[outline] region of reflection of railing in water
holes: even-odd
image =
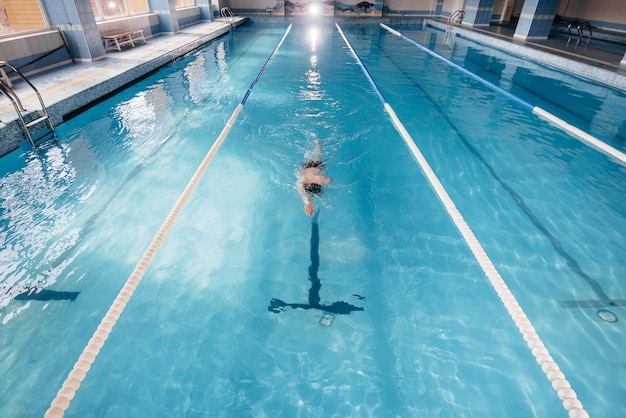
[[[578,39],[575,45],[575,49],[579,45],[581,41],[584,36],[584,31],[586,28],[588,32],[587,41],[585,44],[585,49],[588,45],[592,37],[592,31],[591,26],[589,22],[573,22],[568,24],[568,34],[569,34],[566,46],[570,46],[569,45],[572,39],[572,27],[576,26],[576,30],[578,35]]]
[[[220,12],[225,21],[229,23],[233,23],[235,22],[235,18],[234,14],[230,8],[228,7],[223,7]]]

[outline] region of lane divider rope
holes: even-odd
[[[444,57],[427,48],[396,30],[380,22],[380,26],[402,39],[414,45],[423,51],[467,75],[491,89],[506,96],[529,110],[534,114],[547,121],[552,125],[568,133],[587,145],[603,153],[611,158],[619,164],[626,165],[626,153],[622,152],[589,134],[559,118],[553,114],[520,98],[464,68]]]
[[[557,364],[550,355],[527,316],[488,256],[480,243],[425,158],[389,103],[385,99],[370,75],[366,74],[377,94],[382,100],[384,108],[391,118],[394,125],[415,157],[428,180],[461,234],[519,330],[535,358],[550,382],[571,418],[589,418],[588,414],[574,391]],[[358,55],[351,45],[338,24],[335,24],[345,42],[363,71],[369,73]]]
[[[279,42],[247,91],[243,99],[235,109],[218,137],[204,158],[160,228],[145,252],[102,320],[53,400],[44,415],[45,418],[61,418],[69,406],[77,391],[100,351],[128,302],[151,263],[170,229],[211,161],[227,135],[255,85],[291,29],[291,23]]]

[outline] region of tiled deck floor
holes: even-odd
[[[626,67],[619,65],[626,51],[626,46],[623,52],[612,51],[591,46],[585,46],[586,39],[576,48],[577,37],[573,37],[568,45],[567,40],[564,33],[562,37],[550,37],[546,40],[539,41],[525,42],[526,46],[539,49],[577,61],[600,66],[604,68],[611,69],[621,72],[626,76]],[[515,41],[513,36],[515,31],[514,27],[503,25],[490,25],[484,32],[491,35],[500,36],[512,42],[521,42]]]
[[[148,39],[146,44],[138,43],[136,47],[107,53],[106,58],[94,62],[84,63],[78,62],[26,77],[40,92],[54,125],[61,123],[65,117],[92,102],[141,77],[217,37],[230,31],[231,25],[221,20],[198,24],[182,29],[174,35],[162,35]],[[16,148],[25,138],[17,138],[15,123],[17,117],[14,107],[6,97],[0,94],[0,156]],[[26,110],[40,108],[36,95],[28,85],[21,81],[15,81],[14,89]],[[245,18],[237,18],[237,24],[242,24]],[[13,127],[7,127],[11,122]]]

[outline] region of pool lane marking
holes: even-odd
[[[567,252],[563,245],[556,236],[552,234],[546,226],[532,211],[526,204],[521,196],[503,179],[499,175],[494,167],[488,162],[485,159],[475,147],[471,145],[461,132],[451,124],[452,122],[446,113],[435,103],[435,99],[429,96],[429,94],[414,81],[413,84],[420,88],[427,98],[432,102],[434,107],[442,114],[445,119],[453,128],[459,139],[476,158],[481,162],[491,175],[509,194],[518,207],[522,210],[527,217],[550,242],[556,251],[563,257],[571,271],[581,278],[590,288],[596,295],[597,299],[583,300],[558,300],[559,304],[564,308],[587,308],[594,309],[603,308],[596,313],[604,320],[601,315],[610,314],[617,320],[615,313],[603,310],[613,307],[620,306],[626,306],[626,299],[610,299],[599,282],[587,273],[573,256]],[[409,79],[412,77],[398,67]],[[388,57],[393,62],[398,65],[392,58]]]
[[[551,124],[577,138],[582,142],[611,157],[622,165],[626,165],[626,153],[622,152],[589,134],[559,118],[553,114],[520,98],[464,68],[407,37],[399,32],[380,22],[380,26],[395,35],[407,41],[432,56],[443,61],[450,66],[460,71],[493,90],[502,94],[523,106],[529,110],[534,114],[547,121]]]
[[[249,96],[251,90],[255,85],[291,29],[292,24],[290,24],[280,41],[251,85],[242,100],[233,112],[220,134],[204,158],[196,171],[158,231],[151,243],[122,288],[86,346],[44,415],[45,418],[55,418],[62,417],[69,406],[77,391],[94,361],[146,271],[149,267],[163,241],[203,174],[224,140]]]
[[[507,310],[518,328],[536,360],[551,383],[566,410],[572,418],[585,418],[589,416],[573,389],[539,337],[535,329],[478,240],[425,158],[391,106],[386,101],[371,77],[367,75],[378,95],[382,100],[384,108],[391,118],[394,125],[417,160],[421,168],[458,229]],[[364,73],[369,73],[337,23],[335,24],[345,42],[359,64]]]

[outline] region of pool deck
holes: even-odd
[[[456,34],[479,43],[517,55],[578,76],[626,92],[626,66],[621,63],[624,58],[624,52],[611,51],[589,46],[577,46],[561,38],[549,38],[545,40],[525,41],[514,38],[514,29],[506,26],[491,25],[485,28],[474,28],[462,26],[453,28]],[[429,25],[445,31],[448,24],[435,20],[428,20]]]
[[[231,24],[220,20],[216,20],[183,28],[176,34],[161,35],[148,39],[146,44],[139,43],[136,47],[108,53],[104,59],[93,62],[77,62],[26,77],[39,92],[47,108],[53,125],[57,126],[73,114],[106,96],[199,47],[231,31]],[[13,105],[4,95],[0,95],[0,157],[22,145],[30,147]],[[23,81],[14,81],[14,90],[27,110],[40,108],[36,93]],[[240,26],[248,20],[244,17],[236,17],[236,25]]]
[[[232,25],[220,19],[183,28],[176,34],[161,35],[148,39],[147,44],[139,44],[135,47],[108,53],[104,59],[94,62],[69,64],[55,69],[28,76],[29,81],[38,89],[48,109],[52,123],[56,126],[76,113],[119,89],[220,36],[229,33]],[[499,26],[493,26],[488,29],[478,29],[459,27],[454,29],[458,35],[495,48],[501,49],[621,90],[626,92],[626,67],[618,65],[624,54],[590,48],[575,50],[561,41],[551,40],[540,43],[525,42],[514,39],[511,31]],[[22,145],[30,147],[13,106],[6,97],[0,95],[0,157]],[[37,98],[33,91],[23,82],[16,82],[14,89],[26,109],[39,109]],[[428,25],[444,30],[447,24],[428,19]],[[247,17],[236,17],[236,26],[242,25],[247,21]],[[283,17],[275,17],[268,20],[287,19]],[[260,17],[251,17],[255,20]]]

